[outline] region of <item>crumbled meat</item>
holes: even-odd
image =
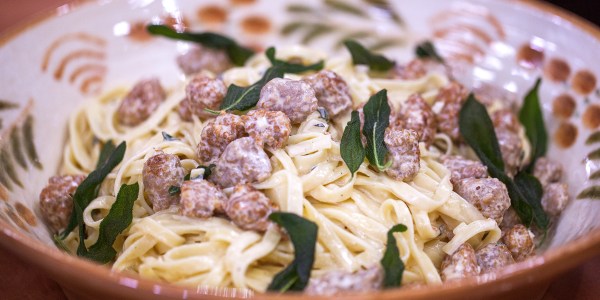
[[[500,228],[502,232],[502,237],[509,230],[518,224],[522,224],[521,220],[514,208],[510,207],[504,214],[502,221],[499,225]]]
[[[178,113],[182,120],[187,121],[189,122],[193,120],[192,117],[192,113],[189,100],[188,101],[186,97],[180,101],[178,109]]]
[[[491,118],[494,128],[504,128],[514,133],[518,133],[521,127],[520,121],[516,115],[512,110],[508,109],[500,109],[492,113]]]
[[[231,67],[231,63],[225,51],[207,48],[200,45],[194,45],[184,54],[178,56],[176,60],[179,67],[186,75],[191,75],[199,72],[205,70],[212,72],[216,74],[221,73]]]
[[[424,143],[428,146],[432,144],[435,137],[437,126],[434,113],[431,108],[419,94],[413,94],[403,103],[393,126],[398,126],[404,129],[411,129],[419,134],[419,141]]]
[[[252,230],[260,232],[265,232],[271,222],[268,220],[268,216],[274,211],[278,209],[277,205],[261,192],[255,189],[251,185],[245,184],[238,184],[235,187],[233,192],[225,204],[225,211],[228,217],[239,227],[246,230]]]
[[[452,255],[447,255],[444,259],[441,265],[441,277],[443,281],[448,281],[461,279],[472,276],[478,275],[480,271],[477,262],[475,252],[471,245],[467,243],[465,243],[458,248]]]
[[[460,156],[444,155],[441,159],[442,164],[448,169],[451,175],[450,179],[456,190],[459,182],[463,179],[470,178],[487,178],[488,176],[487,167],[478,161],[466,159]]]
[[[117,118],[120,123],[127,126],[135,126],[141,123],[150,117],[150,116],[166,98],[166,94],[157,78],[151,78],[142,80],[135,84],[129,93],[125,97],[121,103],[117,111]]]
[[[481,212],[484,217],[494,219],[499,225],[502,221],[503,215],[510,206],[510,200],[506,186],[500,180],[493,178],[467,178],[461,180],[458,184],[456,192],[473,205]]]
[[[185,169],[181,166],[180,159],[175,155],[162,153],[158,153],[147,160],[144,165],[142,174],[145,194],[148,199],[152,204],[154,211],[159,211],[169,208],[171,205],[179,203],[179,195],[171,195],[168,190],[173,186],[180,187],[185,176]]]
[[[334,119],[339,116],[349,113],[352,107],[352,100],[349,88],[345,81],[335,72],[328,70],[323,70],[315,74],[302,79],[312,87],[318,100],[318,105],[324,107],[327,111]]]
[[[487,107],[492,107],[499,104],[504,107],[513,108],[515,107],[518,99],[516,94],[509,91],[499,86],[485,83],[475,88],[474,87],[473,92],[477,100],[483,104]]]
[[[418,142],[418,135],[415,131],[408,129],[403,129],[388,127],[385,132],[384,141],[392,161],[392,165],[384,171],[390,176],[397,180],[412,180],[418,172],[420,168],[420,152]]]
[[[499,145],[502,156],[504,162],[506,174],[510,176],[514,176],[518,171],[521,165],[522,160],[523,156],[523,150],[522,141],[518,134],[514,132],[509,130],[505,127],[497,127],[495,130],[496,135]]]
[[[397,78],[404,80],[415,80],[421,78],[427,74],[427,70],[426,61],[419,59],[414,59],[405,65],[397,64],[395,68],[392,71],[392,75]]]
[[[517,224],[512,228],[505,233],[503,237],[504,242],[510,251],[515,261],[519,262],[524,260],[533,255],[535,250],[534,237],[533,233],[529,230],[523,225]]]
[[[197,147],[197,154],[199,160],[205,163],[214,163],[219,157],[230,143],[239,138],[245,136],[244,124],[242,117],[228,113],[223,113],[216,118],[208,121],[202,131],[200,141]]]
[[[45,220],[47,220],[49,226],[54,232],[58,232],[64,229],[67,225],[70,219],[73,207],[73,201],[72,197],[80,183],[86,178],[82,175],[67,175],[65,176],[54,176],[50,178],[48,184],[41,192],[39,198],[40,211]]]
[[[262,148],[256,142],[252,137],[244,137],[231,142],[226,148],[216,163],[216,167],[209,179],[222,187],[231,187],[239,184],[260,182],[265,180],[270,176],[272,169],[269,158]]]
[[[437,228],[440,233],[438,237],[441,240],[449,241],[450,240],[454,237],[454,235],[453,231],[449,228],[447,224],[443,222],[441,222],[441,223]]]
[[[202,74],[195,74],[185,88],[187,100],[182,101],[179,105],[187,105],[190,112],[195,115],[202,118],[208,118],[214,116],[203,110],[208,109],[217,110],[226,94],[227,90],[224,82],[219,79],[213,79],[206,75]]]
[[[182,214],[189,217],[206,218],[213,216],[214,214],[223,212],[223,205],[227,199],[223,192],[216,186],[212,183],[205,180],[192,180],[188,181],[184,181],[181,187],[181,198]]]
[[[285,113],[293,124],[298,124],[304,121],[311,113],[316,111],[318,101],[313,90],[309,84],[303,81],[298,81],[289,79],[275,78],[267,83],[262,89],[260,93],[260,98],[256,108],[272,111],[281,111]]]
[[[514,263],[514,260],[509,250],[505,244],[498,242],[500,243],[491,243],[480,249],[476,251],[476,255],[478,266],[480,267],[481,273],[489,273]]]
[[[533,174],[540,182],[544,187],[551,183],[554,183],[560,181],[562,177],[562,166],[558,163],[552,161],[545,157],[541,157],[536,160],[534,168]]]
[[[282,111],[274,111],[260,110],[251,110],[248,114],[243,116],[242,118],[244,125],[245,131],[260,144],[265,144],[270,147],[277,148],[281,148],[286,144],[291,131],[291,123],[288,117]]]
[[[569,201],[569,197],[568,192],[567,185],[563,183],[550,183],[544,187],[544,191],[543,196],[541,201],[544,211],[548,213],[551,216],[558,216],[566,207]]]
[[[436,119],[439,131],[446,134],[455,141],[460,140],[459,122],[459,114],[463,104],[465,102],[469,92],[465,87],[456,82],[453,82],[448,85],[440,89],[438,94],[436,97],[435,102],[439,102],[443,103],[441,110],[436,115]]]
[[[320,295],[329,296],[345,292],[364,292],[373,291],[381,289],[383,281],[383,269],[378,265],[352,273],[341,271],[331,271],[318,278],[311,278],[305,292],[310,295]]]

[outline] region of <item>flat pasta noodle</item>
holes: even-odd
[[[313,271],[313,278],[335,269],[352,272],[378,264],[385,249],[387,230],[397,223],[405,224],[408,230],[397,234],[397,243],[405,269],[403,283],[441,283],[438,268],[444,253],[452,253],[461,243],[469,242],[478,247],[498,240],[500,231],[496,223],[483,217],[476,208],[453,191],[449,171],[437,160],[442,153],[455,151],[447,136],[438,134],[435,139],[447,143],[445,150],[421,145],[421,169],[411,182],[396,181],[384,174],[375,172],[364,161],[353,178],[341,157],[339,140],[347,119],[342,118],[331,123],[321,119],[317,112],[294,129],[284,149],[267,149],[274,169],[270,178],[253,186],[263,192],[284,211],[298,214],[316,223],[319,227]],[[120,185],[138,183],[141,188],[133,209],[133,222],[114,243],[118,256],[112,267],[114,271],[134,272],[143,277],[187,286],[233,288],[240,293],[264,292],[274,276],[292,261],[294,256],[292,244],[273,225],[264,233],[242,230],[226,219],[218,217],[203,219],[184,217],[177,206],[156,213],[144,198],[142,172],[145,161],[159,150],[180,157],[182,165],[188,172],[197,167],[195,150],[205,123],[194,116],[191,122],[183,122],[177,113],[178,103],[184,98],[183,85],[168,91],[167,99],[147,120],[133,128],[122,127],[115,120],[116,109],[127,90],[117,89],[82,107],[69,119],[69,139],[63,154],[62,173],[87,175],[95,166],[101,147],[97,140],[126,141],[128,145],[124,160],[103,182],[97,198],[84,210],[84,220],[88,234],[85,245],[95,244],[100,223],[114,202]],[[348,58],[327,59],[325,68],[335,71],[347,82],[356,106],[366,101],[372,93],[387,88],[393,107],[413,93],[420,93],[431,104],[438,89],[449,82],[445,75],[435,73],[410,81],[371,78],[365,69],[353,66]],[[226,84],[248,85],[258,80],[270,64],[263,54],[249,59],[246,66],[233,68],[221,75]],[[323,53],[301,47],[278,49],[278,58],[299,58],[306,64],[327,58]],[[449,243],[440,241],[437,226],[443,220],[454,230],[455,236]],[[70,233],[64,241],[73,252],[78,244],[78,234]],[[164,141],[162,131],[176,138]],[[301,75],[285,75],[298,80]]]

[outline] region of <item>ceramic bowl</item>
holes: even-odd
[[[539,296],[553,278],[600,252],[600,116],[600,91],[596,83],[600,68],[596,62],[600,47],[600,30],[574,16],[542,3],[517,1],[443,1],[431,0],[409,1],[374,0],[352,1],[312,0],[296,1],[236,0],[221,1],[132,0],[128,1],[85,1],[60,7],[41,18],[7,32],[0,39],[0,81],[0,244],[29,262],[48,272],[73,298],[204,299],[216,296],[297,299],[303,295],[244,294],[230,290],[185,288],[141,279],[131,275],[114,273],[107,268],[64,254],[54,247],[47,227],[39,216],[38,195],[48,178],[57,172],[60,161],[68,117],[79,106],[112,87],[131,84],[145,75],[158,75],[165,86],[173,85],[185,79],[174,63],[176,55],[187,48],[186,44],[150,37],[143,28],[149,23],[165,23],[192,30],[208,30],[222,32],[255,49],[263,49],[272,45],[304,44],[334,54],[343,52],[339,42],[351,37],[402,62],[411,59],[414,43],[431,38],[448,60],[460,62],[458,78],[470,87],[493,84],[522,96],[538,77],[544,78],[540,93],[550,138],[549,155],[563,164],[572,199],[557,225],[556,234],[543,254],[495,273],[439,286],[413,287],[368,294],[346,295],[339,299],[414,299],[443,297],[448,299]]]

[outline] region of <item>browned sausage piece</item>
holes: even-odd
[[[502,237],[509,230],[513,227],[518,224],[522,224],[521,220],[514,208],[510,207],[504,214],[502,221],[499,225],[500,228],[502,232]]]
[[[398,64],[396,66],[392,71],[393,77],[398,78],[404,80],[415,80],[424,77],[428,73],[427,62],[423,60],[419,59],[415,59],[404,65]]]
[[[318,101],[313,90],[309,84],[303,81],[299,81],[281,78],[275,78],[267,83],[262,89],[260,95],[260,99],[257,104],[257,108],[272,111],[281,111],[285,113],[293,124],[298,124],[304,121],[309,115],[317,110],[317,105]]]
[[[472,276],[478,275],[480,271],[477,262],[475,252],[471,245],[467,243],[465,243],[458,248],[452,255],[447,255],[444,259],[441,265],[441,277],[443,281],[448,281],[461,279]]]
[[[242,118],[246,132],[260,144],[265,144],[270,147],[276,148],[281,148],[286,144],[291,131],[291,123],[288,117],[283,112],[277,111],[260,110],[253,110],[246,114]]]
[[[39,198],[40,212],[50,227],[54,232],[58,232],[64,229],[67,225],[70,219],[73,207],[73,201],[72,197],[80,183],[87,177],[83,175],[67,175],[65,176],[54,176],[49,179],[48,184],[41,192]]]
[[[476,251],[477,262],[482,274],[492,272],[514,263],[514,260],[509,250],[505,244],[501,243],[491,243]]]
[[[529,230],[523,225],[517,224],[512,228],[505,233],[503,237],[504,242],[510,251],[515,261],[519,262],[524,260],[533,255],[535,250],[534,237],[533,233]]]
[[[277,205],[261,192],[255,189],[251,185],[245,184],[238,184],[225,204],[225,211],[228,217],[239,227],[246,230],[252,230],[260,232],[266,231],[271,221],[267,218],[272,212],[278,209]]]
[[[441,109],[437,115],[436,113],[436,119],[439,131],[446,134],[455,141],[460,140],[459,122],[459,114],[463,104],[465,102],[469,92],[465,87],[456,82],[453,82],[441,89],[436,97],[435,102],[439,102],[443,103]]]
[[[187,110],[201,118],[208,118],[214,116],[203,109],[207,109],[217,110],[226,94],[227,89],[223,80],[210,78],[209,76],[202,74],[196,74],[191,79],[185,88],[186,94],[186,100],[181,101],[180,106],[187,106]],[[180,108],[180,111],[185,111],[185,108]],[[186,120],[184,115],[179,114]]]
[[[225,51],[221,50],[216,50],[204,47],[200,45],[193,45],[187,52],[177,57],[176,61],[181,70],[187,75],[191,75],[199,72],[205,70],[212,72],[216,74],[221,73],[231,67],[231,63]]]
[[[558,163],[551,160],[545,157],[539,157],[536,161],[534,168],[533,174],[540,182],[544,187],[551,183],[554,183],[560,181],[562,177],[562,166]]]
[[[223,213],[223,205],[227,199],[222,190],[212,183],[205,180],[190,180],[188,181],[184,181],[181,187],[181,199],[182,213],[184,216],[201,218],[208,218],[212,216],[216,213]]]
[[[510,206],[510,200],[506,186],[500,180],[493,178],[467,178],[461,180],[458,184],[456,192],[473,205],[481,212],[484,217],[494,219],[499,225],[502,221],[503,215]]]
[[[515,175],[519,169],[523,158],[523,148],[522,141],[519,135],[519,133],[521,126],[516,115],[511,111],[507,109],[503,109],[497,111],[492,114],[492,119],[495,129],[496,136],[499,144],[505,167],[506,173],[511,176]]]
[[[323,107],[327,110],[328,114],[334,118],[349,113],[352,107],[352,100],[349,88],[345,81],[335,72],[328,70],[323,70],[315,74],[304,78],[303,81],[307,82],[313,89],[318,100],[318,105]]]
[[[171,205],[179,203],[179,194],[172,195],[168,192],[171,186],[180,187],[185,176],[185,171],[180,163],[180,159],[175,155],[163,153],[158,153],[147,160],[144,165],[142,174],[144,187],[144,192],[147,198],[152,204],[154,211],[159,211],[169,208]]]
[[[466,159],[461,156],[445,155],[441,157],[442,164],[448,169],[451,174],[450,182],[454,185],[455,189],[458,187],[458,183],[463,179],[470,178],[487,178],[488,176],[487,167],[478,161]]]
[[[318,278],[311,279],[305,291],[308,295],[333,295],[344,292],[364,292],[373,291],[381,289],[383,281],[383,271],[379,265],[377,265],[366,269],[357,271],[352,273],[341,271],[331,271]]]
[[[392,165],[384,171],[387,174],[397,180],[412,180],[418,172],[420,168],[420,155],[418,135],[415,131],[408,129],[403,129],[388,127],[385,132],[384,141],[392,161]]]
[[[569,197],[568,192],[567,185],[563,183],[550,183],[544,187],[544,193],[541,201],[544,210],[551,216],[558,216],[566,207],[569,202]]]
[[[216,118],[208,121],[202,131],[200,141],[197,148],[197,153],[199,160],[205,163],[214,163],[229,144],[233,141],[241,137],[245,136],[244,123],[241,117],[234,114],[227,113],[223,113]]]
[[[412,129],[420,135],[419,141],[425,143],[428,147],[432,144],[436,133],[437,125],[434,114],[431,108],[419,94],[413,94],[402,104],[395,124],[392,126],[398,126],[404,129]]]
[[[221,156],[217,161],[215,170],[209,179],[222,187],[231,187],[240,184],[260,182],[268,178],[271,174],[272,168],[269,158],[262,148],[258,145],[254,139],[250,137],[244,137],[231,142],[226,148]]]
[[[141,123],[150,117],[150,116],[166,98],[166,94],[159,82],[158,78],[150,78],[139,81],[126,96],[121,103],[117,111],[117,118],[120,123],[127,126],[135,126]]]

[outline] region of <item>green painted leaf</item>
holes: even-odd
[[[122,185],[118,193],[115,201],[111,207],[108,213],[100,223],[99,232],[99,236],[97,242],[84,252],[84,257],[100,263],[105,264],[113,260],[116,255],[113,245],[118,235],[123,231],[131,224],[133,217],[133,206],[138,197],[139,187],[138,183],[130,185]]]
[[[23,151],[21,144],[21,140],[20,131],[15,128],[11,131],[10,139],[12,154],[15,159],[16,162],[23,168],[27,168],[27,163]]]
[[[15,109],[19,107],[19,104],[11,102],[4,100],[0,100],[0,111],[4,110]]]
[[[275,57],[276,51],[274,47],[267,48],[266,55],[273,66],[281,69],[285,73],[291,73],[296,74],[303,73],[309,71],[319,71],[323,69],[324,65],[324,61],[322,60],[316,63],[309,65],[305,65],[287,62],[287,61],[280,60]]]
[[[403,40],[396,38],[391,38],[387,39],[381,39],[372,44],[369,48],[369,50],[374,52],[381,51],[388,48],[404,44],[404,40]]]
[[[599,131],[592,133],[586,140],[585,144],[588,145],[589,145],[600,142],[600,131]]]
[[[312,7],[299,4],[292,4],[287,7],[287,11],[293,13],[310,13],[314,12],[314,9]]]
[[[24,187],[23,184],[19,178],[16,171],[14,166],[13,161],[9,154],[8,145],[4,145],[6,146],[2,149],[0,149],[0,166],[3,170],[8,176],[12,182],[16,184],[20,187]]]
[[[600,170],[596,170],[598,171],[593,172],[589,177],[590,180],[596,180],[600,179]]]
[[[289,35],[306,26],[308,25],[304,22],[298,21],[296,22],[291,22],[287,24],[284,26],[283,27],[281,31],[281,34],[285,36]]]
[[[596,200],[600,199],[600,186],[592,186],[585,189],[581,192],[579,194],[577,197],[577,199],[589,199]]]
[[[356,111],[352,111],[351,120],[347,124],[344,130],[340,146],[341,156],[354,177],[354,174],[359,168],[364,161],[365,157],[365,151],[361,139],[361,128],[359,113]]]
[[[430,41],[425,41],[419,44],[418,44],[415,50],[416,56],[422,59],[431,59],[437,61],[441,63],[444,63],[444,59],[438,53],[436,49],[434,44]]]
[[[600,159],[600,149],[597,149],[591,152],[587,155],[587,158],[591,160],[596,160]]]
[[[310,25],[310,29],[306,32],[304,36],[301,40],[301,44],[309,44],[314,40],[321,36],[334,30],[335,28],[331,26],[323,24],[312,24],[314,25]]]
[[[168,26],[162,25],[148,25],[147,30],[150,34],[163,36],[172,39],[194,42],[213,49],[224,50],[227,54],[232,63],[238,66],[242,66],[254,53],[254,51],[248,48],[243,47],[239,45],[233,40],[222,35],[210,32],[195,33],[187,32],[178,32]]]
[[[523,126],[526,134],[531,145],[532,158],[530,166],[534,166],[536,160],[546,154],[547,146],[547,139],[548,139],[538,94],[541,83],[541,79],[538,79],[533,87],[526,96],[519,114],[519,119]]]
[[[303,291],[309,281],[314,260],[317,237],[318,227],[315,223],[299,216],[295,214],[283,212],[274,212],[269,217],[269,219],[283,227],[289,235],[294,247],[294,253],[295,257],[292,263],[274,277],[266,290],[273,291],[277,291],[282,293],[288,291]]]
[[[335,0],[325,0],[324,3],[329,7],[338,11],[339,11],[362,17],[366,17],[366,16],[363,10],[359,8],[349,4],[346,2]]]
[[[384,89],[372,96],[364,107],[364,119],[363,133],[367,140],[366,155],[371,165],[381,171],[385,170],[387,167],[385,161],[386,155],[388,151],[385,145],[384,140],[385,131],[389,124],[390,107],[388,103],[387,90]]]
[[[225,111],[244,111],[250,109],[256,105],[259,100],[261,90],[265,84],[275,78],[282,78],[284,74],[283,70],[277,66],[273,66],[267,70],[260,80],[248,87],[240,87],[232,83],[228,88],[227,93],[220,107],[220,110]]]
[[[369,51],[363,46],[357,42],[352,40],[348,40],[344,42],[344,44],[351,54],[354,65],[367,65],[371,71],[387,71],[395,66],[395,62],[390,60],[383,56],[374,54]]]
[[[28,155],[29,160],[36,168],[41,170],[43,167],[39,160],[34,142],[33,125],[34,118],[30,115],[27,118],[22,128],[22,132],[23,140],[26,151],[27,157]]]
[[[396,232],[405,232],[408,228],[403,224],[397,224],[390,229],[387,233],[387,243],[385,252],[380,262],[384,272],[383,288],[390,288],[399,287],[401,284],[403,272],[405,267],[403,262],[401,259],[396,239],[393,234]]]

